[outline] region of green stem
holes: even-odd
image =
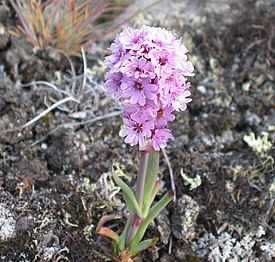
[[[148,166],[149,152],[147,151],[141,151],[141,153],[139,169],[137,181],[136,192],[136,196],[140,209],[142,209],[143,200],[144,192],[144,188],[146,176],[147,164]]]
[[[152,203],[151,198],[155,187],[158,170],[159,164],[159,152],[153,150],[151,151],[141,151],[141,156],[137,181],[136,192],[136,197],[138,204],[139,208],[142,210],[143,216],[141,217],[138,217],[134,210],[132,212],[133,220],[128,232],[126,242],[126,246],[129,245],[139,229],[139,227],[142,222],[141,218],[146,218],[151,204]]]
[[[143,198],[142,211],[144,217],[146,217],[147,216],[151,205],[151,201],[152,193],[154,189],[156,183],[159,165],[159,152],[154,150],[152,150],[149,155],[148,163],[146,171],[146,176],[145,181]]]
[[[130,215],[127,220],[127,222],[125,226],[124,230],[120,237],[119,244],[119,250],[121,251],[125,249],[126,247],[126,239],[128,235],[128,232],[133,221],[133,215]]]
[[[142,221],[140,217],[135,214],[133,214],[133,217],[132,222],[128,231],[128,233],[126,241],[126,246],[128,246],[132,240],[135,236],[135,235],[139,228],[139,224],[140,225]]]

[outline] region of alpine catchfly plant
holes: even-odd
[[[172,199],[174,194],[172,190],[165,194],[157,203],[153,204],[154,199],[160,187],[160,182],[157,178],[159,162],[159,151],[167,146],[167,141],[173,138],[171,131],[167,125],[176,118],[172,112],[186,110],[188,103],[192,101],[189,90],[190,84],[186,77],[193,76],[194,67],[187,57],[188,48],[173,33],[165,29],[157,27],[143,26],[139,29],[127,28],[118,35],[110,48],[112,54],[105,59],[105,64],[108,68],[106,75],[105,86],[108,94],[113,96],[119,104],[123,106],[123,126],[119,133],[126,143],[132,146],[137,146],[141,155],[135,193],[119,178],[117,172],[113,172],[114,180],[122,189],[127,207],[130,213],[124,231],[120,236],[108,228],[102,226],[111,216],[103,217],[99,223],[96,233],[108,236],[113,239],[113,256],[125,261],[130,261],[133,256],[157,242],[157,238],[146,240],[142,240],[146,230],[150,223]]]

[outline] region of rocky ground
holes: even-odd
[[[166,208],[150,227],[148,235],[161,237],[157,245],[139,256],[136,261],[271,261],[275,258],[274,228],[274,199],[275,189],[274,170],[275,110],[274,106],[275,58],[275,25],[274,20],[275,0],[207,1],[175,1],[164,1],[134,18],[129,24],[136,27],[143,24],[166,27],[182,37],[190,51],[190,60],[194,63],[196,75],[192,82],[193,101],[186,112],[177,114],[171,128],[175,139],[169,144],[166,150],[171,170],[162,153],[159,175],[164,184],[162,193],[171,188],[170,172],[172,171],[175,182],[177,199]],[[104,92],[102,85],[104,76],[103,60],[110,42],[106,40],[93,45],[86,53],[87,68],[81,59],[73,59],[78,77],[73,79],[68,61],[50,52],[42,51],[37,53],[24,39],[17,39],[9,33],[18,23],[11,7],[4,1],[0,1],[0,8],[0,261],[104,261],[103,256],[108,250],[108,241],[96,235],[94,231],[100,217],[112,213],[119,214],[124,218],[112,224],[114,230],[121,230],[127,215],[121,193],[114,183],[110,172],[112,164],[117,164],[126,175],[125,180],[133,186],[137,171],[138,151],[124,144],[118,133],[121,125],[120,110]],[[63,103],[38,120],[33,119],[57,101],[65,99],[64,92],[69,92],[77,87],[79,104],[69,101]],[[82,76],[85,68],[87,76]]]

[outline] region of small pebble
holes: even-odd
[[[206,94],[206,87],[202,85],[198,85],[197,88],[198,91],[202,94]]]
[[[42,143],[41,146],[42,149],[46,150],[48,147],[46,143]]]

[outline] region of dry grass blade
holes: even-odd
[[[77,103],[79,103],[80,102],[75,99],[76,98],[71,97],[67,97],[63,99],[58,101],[47,109],[45,110],[37,116],[22,126],[22,128],[25,128],[31,125],[46,115],[55,108],[62,104],[67,102],[69,101],[73,101]]]

